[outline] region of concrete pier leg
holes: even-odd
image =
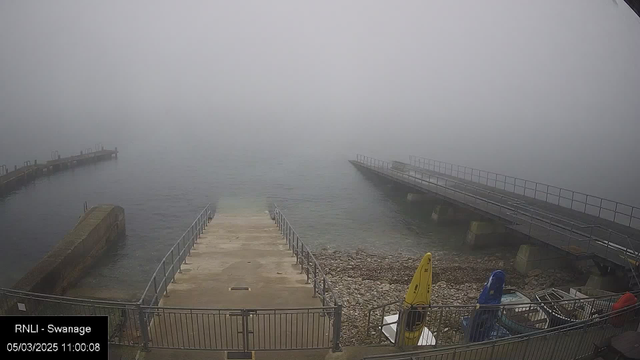
[[[566,259],[551,249],[538,247],[526,244],[527,245],[521,245],[516,258],[515,265],[516,270],[522,274],[527,274],[532,270],[536,269],[545,270],[561,266],[566,263]]]
[[[506,232],[504,226],[492,222],[472,221],[471,223],[465,240],[468,245],[475,247],[479,247],[495,245],[503,242],[506,236]]]
[[[442,204],[435,207],[430,218],[435,222],[439,224],[450,223],[470,220],[471,216],[470,212],[460,208],[454,206],[449,204]]]
[[[608,291],[615,292],[620,292],[625,290],[626,285],[623,279],[614,273],[605,275],[599,274],[591,274],[585,286],[590,288]]]
[[[438,205],[433,211],[431,217],[431,219],[437,223],[445,222],[452,219],[455,211],[454,210],[452,206],[444,205]]]
[[[427,201],[434,198],[433,197],[433,196],[423,193],[408,193],[407,196],[407,201],[410,202],[422,202]]]

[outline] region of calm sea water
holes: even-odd
[[[231,148],[224,152],[202,146],[162,151],[140,147],[119,147],[121,153],[117,160],[106,161],[44,177],[0,199],[0,233],[2,237],[2,250],[0,254],[0,286],[11,286],[40,259],[74,226],[82,212],[84,200],[91,204],[110,203],[123,206],[126,214],[127,237],[114,246],[91,270],[78,287],[117,292],[117,297],[132,298],[140,294],[161,259],[207,203],[216,204],[220,199],[243,206],[264,206],[271,201],[277,203],[298,231],[304,241],[314,248],[327,247],[342,249],[364,248],[369,251],[391,253],[399,252],[417,254],[437,250],[461,250],[466,227],[439,227],[428,221],[433,204],[418,206],[406,203],[406,194],[361,173],[348,162],[356,154],[337,150],[317,152],[303,151],[282,152],[279,156],[266,149]]]

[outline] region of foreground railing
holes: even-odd
[[[306,274],[307,283],[313,283],[313,296],[321,298],[322,306],[299,308],[233,308],[229,309],[169,307],[158,306],[163,296],[167,294],[169,285],[180,271],[191,250],[213,216],[213,209],[208,204],[163,259],[157,268],[138,302],[122,302],[82,299],[33,293],[0,288],[0,315],[107,315],[109,319],[109,342],[115,344],[138,346],[146,350],[153,348],[224,350],[247,353],[256,350],[330,349],[340,351],[342,305],[336,293],[313,255],[277,207],[273,213],[274,219],[296,258],[296,264],[300,265],[301,273]]]
[[[383,175],[392,178],[399,178],[410,185],[430,192],[473,208],[495,218],[506,219],[515,224],[520,224],[519,231],[529,236],[549,243],[564,250],[579,256],[587,255],[597,252],[598,256],[622,265],[629,266],[629,259],[638,260],[638,254],[633,248],[640,248],[640,243],[636,240],[610,230],[601,230],[596,238],[594,228],[564,219],[560,219],[550,214],[519,210],[510,197],[460,181],[453,180],[447,177],[426,173],[411,173],[411,169],[400,166],[404,163],[394,162],[389,162],[361,155],[357,155],[358,162]],[[503,203],[488,199],[488,197],[502,199]]]
[[[163,295],[167,294],[169,283],[175,281],[175,277],[177,273],[181,273],[182,264],[186,263],[191,250],[195,245],[198,239],[205,229],[214,213],[209,203],[200,213],[194,221],[164,257],[153,274],[140,299],[140,303],[145,306],[154,306],[158,305]]]
[[[149,348],[191,349],[229,351],[247,353],[257,350],[291,350],[335,348],[335,307],[293,308],[220,309],[167,307],[146,307],[144,310],[149,320]]]
[[[104,315],[108,316],[109,332],[109,342],[114,344],[138,346],[142,344],[141,331],[143,320],[140,303],[82,299],[60,296],[40,294],[8,289],[0,288],[0,315]]]
[[[604,296],[554,301],[493,305],[435,305],[414,307],[410,310],[420,313],[425,320],[425,326],[429,331],[426,338],[428,344],[438,347],[463,344],[471,342],[487,341],[491,338],[504,338],[524,333],[548,329],[611,312],[613,305],[623,294],[613,294]],[[389,339],[385,332],[392,325],[398,328],[402,328],[402,321],[407,320],[402,318],[388,322],[389,316],[399,314],[402,308],[402,301],[397,301],[380,305],[369,310],[367,320],[367,337],[370,344],[393,344],[397,346],[403,346],[402,342],[396,344],[396,339]],[[486,319],[492,319],[498,326],[488,328]],[[552,309],[558,309],[563,315],[558,316]],[[399,334],[399,340],[403,341],[403,336]]]
[[[386,355],[368,356],[364,360],[453,360],[508,359],[539,360],[574,360],[584,358],[593,354],[596,347],[600,345],[609,338],[627,331],[636,331],[638,327],[640,304],[621,309],[585,320],[549,329],[537,331],[506,338],[488,341],[441,348],[429,348],[422,350]]]
[[[289,248],[296,257],[296,264],[300,266],[301,273],[306,275],[306,283],[312,283],[314,296],[321,299],[323,307],[329,306],[335,308],[333,316],[333,332],[334,336],[333,343],[334,352],[340,349],[340,345],[342,305],[338,295],[334,290],[329,280],[324,273],[320,265],[313,255],[310,249],[300,238],[298,234],[278,207],[274,203],[273,216],[274,220],[287,244]]]
[[[474,182],[506,191],[536,199],[615,222],[624,225],[640,229],[640,208],[608,199],[538,182],[492,172],[421,157],[410,156],[410,165],[417,166],[436,172]]]

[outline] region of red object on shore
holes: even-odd
[[[637,300],[635,296],[628,292],[621,296],[621,297],[612,307],[612,311],[616,311],[636,304]],[[628,314],[623,313],[621,314],[610,318],[609,323],[615,327],[622,327]]]

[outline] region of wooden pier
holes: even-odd
[[[36,159],[33,163],[29,161],[24,162],[22,167],[15,166],[12,172],[5,166],[0,167],[0,195],[7,193],[14,190],[28,182],[32,181],[41,176],[46,175],[62,170],[99,161],[111,159],[113,157],[117,158],[118,151],[116,147],[114,150],[103,150],[88,152],[82,152],[78,155],[61,158],[60,156],[43,164],[39,164]]]

